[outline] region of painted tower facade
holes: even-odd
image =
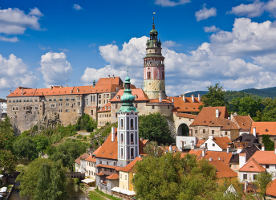
[[[166,98],[165,87],[165,76],[164,57],[162,56],[161,49],[161,42],[159,38],[158,40],[158,33],[156,29],[155,30],[154,18],[153,21],[152,29],[150,32],[150,38],[147,42],[146,47],[146,55],[144,59],[144,90],[147,95],[150,99],[162,98],[162,99]]]
[[[122,104],[121,108],[118,112],[118,127],[117,131],[118,151],[118,165],[121,166],[125,166],[139,155],[139,143],[138,120],[138,113],[136,109],[133,105],[133,102],[135,98],[132,94],[131,92],[130,85],[130,78],[126,76],[125,82],[125,86],[124,93],[121,98]]]

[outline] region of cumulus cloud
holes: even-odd
[[[276,15],[276,0],[270,0],[266,2],[262,2],[258,0],[256,0],[252,3],[248,4],[241,4],[232,8],[233,9],[229,12],[236,15],[241,16],[251,17],[256,17],[261,16],[264,12],[268,12],[269,13],[273,16],[275,17]]]
[[[8,37],[0,36],[0,40],[2,41],[11,42],[18,42],[18,38],[16,37]]]
[[[25,86],[29,87],[33,85],[37,79],[36,78],[34,74],[30,71],[24,62],[13,54],[10,54],[8,58],[3,57],[0,53],[0,90],[2,91],[6,90],[13,89],[18,86]]]
[[[0,9],[0,34],[2,34],[2,41],[13,42],[15,42],[19,40],[14,38],[11,38],[13,39],[5,37],[8,35],[14,35],[23,34],[27,28],[36,29],[34,30],[39,30],[40,28],[39,20],[42,15],[42,14],[38,8],[32,8],[28,14],[26,14],[21,10],[16,8],[12,9],[13,8],[10,8],[6,9]]]
[[[155,0],[155,4],[158,5],[165,7],[172,7],[185,4],[190,2],[190,0],[175,0],[177,1],[173,0]]]
[[[216,16],[216,8],[213,7],[209,9],[205,7],[207,6],[205,5],[204,4],[202,9],[197,11],[195,14],[196,20],[199,21],[207,19],[211,17]]]
[[[204,90],[208,86],[218,82],[222,84],[226,90],[232,89],[236,90],[254,87],[259,88],[275,86],[276,68],[276,51],[275,42],[276,28],[269,20],[261,23],[253,22],[247,18],[240,18],[235,20],[232,31],[225,31],[221,30],[211,34],[209,42],[204,42],[196,48],[188,53],[178,52],[172,49],[169,45],[163,46],[162,53],[165,58],[166,80],[166,87],[168,95],[178,95],[188,91],[199,90]],[[114,74],[123,78],[126,74],[127,67],[130,77],[135,80],[136,87],[141,87],[143,80],[143,58],[145,55],[145,45],[148,38],[144,36],[139,38],[133,38],[126,42],[120,47],[114,44],[110,44],[100,47],[101,54],[105,61],[109,64],[103,68],[86,68],[81,80],[90,83],[95,79]]]
[[[46,86],[55,85],[62,85],[66,83],[68,83],[72,70],[71,64],[70,63],[67,59],[65,53],[61,52],[60,53],[54,52],[49,52],[41,56],[41,60],[40,63],[41,67],[40,69]]]
[[[212,26],[208,26],[204,27],[204,31],[208,33],[214,32],[218,32],[220,29],[213,25]]]
[[[73,4],[73,9],[78,11],[84,9],[78,4]]]

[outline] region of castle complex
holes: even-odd
[[[99,128],[107,123],[113,123],[117,121],[118,116],[118,112],[123,103],[121,99],[124,92],[123,87],[123,82],[119,77],[109,76],[110,77],[100,79],[92,85],[86,86],[69,87],[55,86],[48,88],[31,88],[19,87],[12,92],[7,97],[7,112],[14,127],[19,133],[29,129],[35,125],[47,127],[56,125],[58,123],[65,125],[74,124],[81,115],[86,114],[90,115],[95,120],[97,120]],[[171,119],[171,126],[176,135],[188,135],[187,128],[192,122],[198,112],[201,105],[200,96],[196,97],[185,97],[185,95],[178,97],[170,97],[166,96],[165,85],[165,71],[164,58],[161,52],[161,42],[158,37],[158,33],[153,22],[152,29],[150,32],[150,37],[146,44],[146,55],[144,59],[144,89],[138,88],[130,84],[134,98],[134,107],[139,110],[139,115],[145,115],[158,112]]]

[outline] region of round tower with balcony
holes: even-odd
[[[159,38],[158,40],[158,33],[155,27],[154,20],[154,16],[153,19],[152,29],[150,32],[150,37],[146,44],[146,55],[144,59],[144,90],[147,95],[150,99],[155,99],[159,98],[163,99],[166,98],[165,85],[165,76],[164,57],[162,56],[161,49],[161,42]]]

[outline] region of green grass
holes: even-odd
[[[105,193],[97,189],[95,189],[95,193],[96,192],[102,196],[106,197],[111,200],[120,200],[122,199],[113,196]]]
[[[102,196],[95,191],[93,191],[89,192],[89,195],[88,195],[91,200],[105,200]]]

